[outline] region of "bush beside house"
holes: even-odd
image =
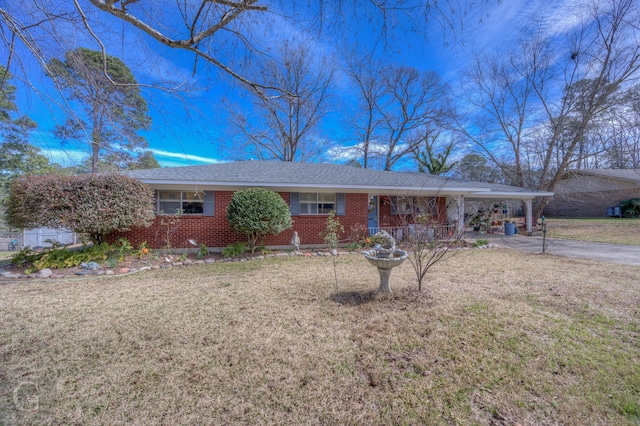
[[[103,242],[108,235],[116,230],[123,231],[136,227],[145,227],[150,225],[154,217],[153,199],[152,192],[147,185],[139,181],[120,174],[97,174],[69,176],[56,174],[22,176],[13,182],[7,205],[7,223],[14,228],[36,228],[40,227],[67,228],[79,233],[86,233],[94,243]]]

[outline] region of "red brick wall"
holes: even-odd
[[[601,218],[606,217],[607,208],[620,205],[620,201],[632,198],[640,198],[640,189],[632,190],[626,189],[618,191],[582,192],[566,194],[556,194],[544,208],[543,214],[548,217],[586,217]]]
[[[153,224],[147,228],[136,228],[127,232],[115,233],[109,236],[109,242],[113,242],[120,237],[127,238],[133,246],[137,246],[144,241],[152,248],[162,248],[166,246],[169,237],[172,248],[196,248],[187,241],[191,239],[210,248],[225,248],[229,243],[246,241],[246,237],[231,230],[226,218],[226,208],[234,192],[228,191],[215,191],[215,216],[186,215],[181,217],[175,225],[168,225],[169,221],[173,220],[173,216],[157,216]],[[294,231],[298,232],[302,245],[313,244],[323,244],[323,240],[320,234],[326,227],[327,215],[304,215],[292,217],[293,227],[276,236],[267,236],[265,243],[268,246],[289,245]],[[347,238],[351,226],[356,224],[367,225],[368,199],[368,194],[346,194],[346,215],[336,217],[346,230],[342,238]],[[289,193],[280,193],[283,199],[289,204]],[[167,230],[170,234],[167,238]]]

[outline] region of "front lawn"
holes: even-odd
[[[597,219],[570,219],[550,218],[547,222],[547,236],[552,237],[586,241],[620,244],[640,245],[640,219],[617,218]]]
[[[123,277],[0,284],[0,424],[358,424],[379,425],[402,424],[639,424],[640,415],[640,268],[493,249],[469,250],[435,267],[428,277],[427,290],[420,293],[408,262],[392,271],[392,295],[375,295],[379,274],[361,255],[344,255],[336,258],[339,293],[336,297],[332,257],[287,257],[150,271]]]

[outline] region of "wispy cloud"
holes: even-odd
[[[170,165],[184,165],[211,164],[221,163],[225,161],[212,158],[199,156],[190,154],[173,152],[159,149],[150,149],[158,161],[163,167],[167,167]]]

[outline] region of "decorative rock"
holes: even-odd
[[[114,275],[114,271],[112,270],[107,270],[106,272],[105,270],[105,275]]]
[[[277,257],[282,257],[292,255],[289,253],[285,252],[281,252],[276,254]]]
[[[46,278],[50,277],[53,273],[53,271],[49,268],[44,268],[37,273],[37,278]]]
[[[178,267],[182,267],[183,265],[183,263],[181,262],[174,262],[173,261],[172,266]]]
[[[151,266],[151,269],[157,270],[155,269],[160,269],[160,265],[155,264]]]
[[[130,270],[130,268],[126,267],[122,267],[117,270],[117,273],[122,274],[128,273]]]
[[[333,256],[338,256],[338,251],[335,249],[331,249],[330,254]]]
[[[204,262],[208,264],[212,264],[216,262],[216,260],[212,258],[208,258],[210,259],[206,259]]]
[[[100,276],[105,274],[105,271],[101,270],[96,270],[94,273],[94,275],[96,275]]]
[[[35,273],[29,273],[28,275],[27,273],[27,278],[36,278],[37,276],[37,274]]]
[[[83,262],[80,264],[80,268],[85,269],[93,270],[101,268],[99,267],[101,266],[97,263],[92,261],[87,263]]]
[[[87,275],[91,274],[92,271],[91,271],[87,269],[80,269],[75,272],[75,275]]]
[[[170,269],[172,265],[164,263],[160,265],[160,268],[163,269]]]
[[[203,264],[206,262],[203,260],[197,260],[192,262],[194,263],[192,264]]]
[[[189,265],[193,264],[193,261],[190,259],[185,259],[183,263],[185,265]]]

